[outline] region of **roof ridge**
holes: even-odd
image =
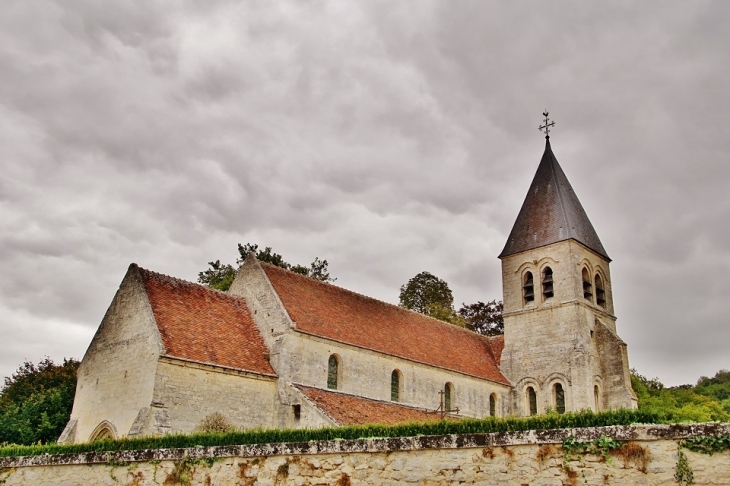
[[[308,279],[316,283],[331,287],[357,296],[366,300],[371,301],[404,311],[412,313],[421,317],[429,319],[434,322],[469,334],[478,336],[482,338],[488,337],[480,334],[450,323],[440,320],[405,307],[380,300],[375,298],[347,288],[313,278],[270,263],[256,259],[261,264],[273,268],[282,270],[296,276]]]
[[[199,288],[203,290],[239,301],[245,302],[244,298],[233,294],[210,287],[209,286],[175,277],[169,275],[144,268],[133,262],[130,266],[135,266],[138,270],[151,276],[157,277],[172,283],[186,286]]]

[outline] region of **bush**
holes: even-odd
[[[196,432],[201,433],[225,433],[234,429],[234,427],[228,419],[220,412],[213,412],[205,417],[196,428]]]

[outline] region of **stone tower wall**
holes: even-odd
[[[632,406],[630,384],[626,384],[628,369],[625,346],[615,333],[616,328],[613,304],[610,271],[606,260],[573,240],[568,240],[506,257],[502,260],[504,299],[505,343],[501,364],[502,370],[515,386],[512,398],[513,412],[518,415],[529,415],[529,407],[526,396],[528,386],[532,386],[537,393],[538,413],[543,413],[549,408],[555,409],[554,385],[559,382],[565,391],[566,410],[615,408],[619,406]],[[587,268],[592,282],[597,272],[602,276],[606,298],[605,308],[594,303],[583,297],[582,268]],[[549,266],[553,272],[553,297],[543,298],[541,283],[544,269]],[[526,271],[533,273],[535,300],[526,303],[523,296],[523,283]],[[599,388],[598,400],[595,400],[594,389]]]

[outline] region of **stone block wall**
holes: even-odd
[[[0,479],[7,486],[34,484],[76,486],[92,484],[113,486],[180,485],[339,485],[454,485],[458,484],[534,486],[591,485],[674,485],[679,441],[687,437],[730,435],[730,424],[700,424],[692,425],[628,426],[501,433],[335,441],[301,443],[137,451],[0,459]],[[730,485],[730,451],[707,455],[690,452],[685,449],[684,453],[693,472],[695,484]],[[580,441],[589,441],[606,436],[622,442],[623,446],[606,460],[599,456],[574,454],[566,458],[560,442],[571,436]]]
[[[276,378],[251,374],[169,358],[162,357],[157,368],[154,395],[146,433],[151,434],[180,433],[192,433],[205,416],[218,411],[237,428],[268,428],[276,425],[274,421],[279,404]]]
[[[164,350],[148,299],[136,266],[130,268],[103,319],[92,342],[83,359],[78,372],[78,381],[69,430],[63,439],[70,442],[85,442],[102,422],[110,423],[116,437],[126,436],[131,432],[139,415],[144,415],[152,397],[158,357]]]
[[[532,387],[537,393],[537,413],[544,413],[547,409],[556,407],[553,388],[559,382],[565,391],[565,407],[570,410],[635,407],[635,397],[630,386],[627,355],[625,346],[616,333],[616,318],[613,314],[613,305],[610,273],[607,261],[572,239],[507,257],[502,260],[504,304],[505,345],[501,362],[502,371],[515,386],[512,405],[515,415],[528,415],[527,387]],[[601,274],[606,295],[605,308],[583,297],[582,268],[587,268],[592,282],[597,272]],[[543,298],[541,283],[543,271],[549,266],[553,272],[554,296]],[[535,300],[531,302],[523,302],[523,278],[528,270],[533,276]],[[595,386],[599,391],[597,401],[594,392]]]
[[[333,353],[340,357],[338,390],[374,399],[387,401],[391,399],[391,374],[396,369],[401,372],[400,395],[399,403],[434,410],[440,405],[440,393],[448,381],[453,384],[452,408],[458,407],[462,416],[484,417],[489,415],[489,397],[493,392],[497,397],[497,415],[503,415],[509,412],[501,408],[509,398],[510,387],[460,373],[450,371],[320,338],[295,331],[284,339],[280,348],[279,375],[287,377],[287,381],[326,389],[328,359]]]

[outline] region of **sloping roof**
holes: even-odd
[[[543,156],[526,197],[503,250],[499,256],[501,258],[568,239],[574,239],[610,261],[608,256],[598,236],[568,180],[553,153],[548,138]]]
[[[181,280],[140,268],[133,264],[139,272],[149,299],[167,356],[179,358],[261,374],[276,376],[275,372],[264,356],[268,351],[244,300],[200,285]]]
[[[340,425],[384,424],[389,425],[411,422],[420,422],[440,420],[440,415],[436,413],[395,403],[369,399],[333,391],[297,385],[292,385],[307,397],[315,406]]]
[[[501,363],[501,355],[504,348],[504,334],[489,337],[493,354],[498,365],[502,364]]]
[[[470,331],[442,322],[412,311],[387,303],[265,263],[259,262],[289,315],[299,331],[418,362],[467,374],[505,384],[510,384],[499,370],[492,352],[489,339]]]

